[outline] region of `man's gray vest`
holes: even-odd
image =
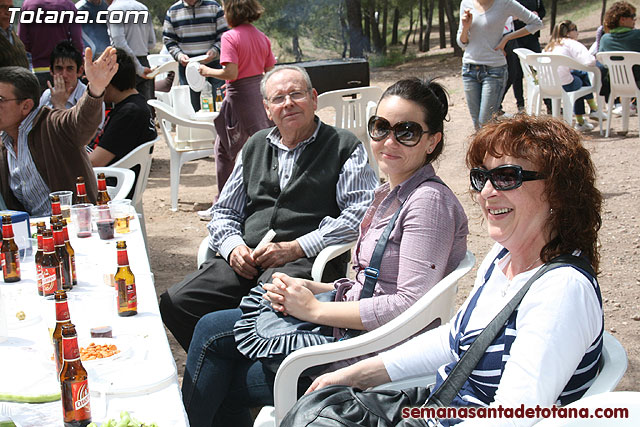
[[[267,142],[266,137],[272,129],[264,129],[253,135],[244,146],[242,151],[243,171],[243,183],[248,199],[246,208],[247,216],[244,225],[244,240],[249,247],[255,247],[270,228],[276,232],[275,242],[284,241],[291,241],[318,228],[320,221],[327,216],[337,218],[341,211],[336,202],[336,188],[341,169],[360,142],[354,135],[347,131],[321,123],[316,139],[304,148],[293,169],[292,175],[284,189],[280,190],[279,182],[277,149]]]

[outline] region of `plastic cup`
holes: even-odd
[[[120,200],[109,201],[108,205],[111,209],[112,214],[115,220],[115,232],[121,234],[125,234],[130,232],[131,206],[131,200],[127,199],[122,199]]]
[[[96,221],[96,227],[98,231],[99,236],[101,240],[109,240],[114,238],[114,230],[115,220],[111,211],[110,206],[106,205],[101,205],[95,206],[93,208],[94,217]]]
[[[60,200],[61,212],[63,217],[69,222],[71,218],[70,209],[72,204],[72,200],[73,192],[64,190],[66,191],[58,191],[50,193],[50,197],[54,195],[58,196]]]
[[[75,224],[76,228],[76,233],[77,237],[82,238],[90,237],[92,233],[92,212],[93,204],[77,204],[71,206],[71,210],[72,220]]]

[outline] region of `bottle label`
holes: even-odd
[[[61,323],[66,322],[70,320],[70,316],[68,308],[68,304],[67,301],[56,301],[55,307],[56,311],[56,322]]]
[[[128,254],[126,249],[118,249],[117,252],[117,258],[118,266],[128,266],[129,264],[128,258]]]
[[[70,264],[72,272],[72,278],[73,282],[75,282],[77,281],[77,277],[75,261],[75,255],[70,255]]]
[[[7,239],[15,237],[14,236],[12,225],[13,224],[2,224],[2,235],[4,239]]]
[[[60,202],[52,202],[51,205],[52,211],[52,215],[60,215],[61,213],[61,207]]]
[[[11,272],[11,264],[15,263],[16,274],[19,276],[20,274],[20,260],[17,251],[12,252],[2,253],[2,270],[5,277]],[[7,256],[9,257],[7,260]]]
[[[101,191],[106,191],[107,189],[106,180],[104,179],[99,179],[97,180],[98,190]]]
[[[72,361],[79,360],[80,358],[77,339],[77,336],[73,336],[68,338],[63,336],[62,341],[63,359],[66,361]]]
[[[42,294],[43,290],[42,281],[43,277],[41,276],[43,275],[42,268],[40,264],[36,264],[36,272],[37,284],[37,288],[39,293]]]
[[[127,284],[126,286],[127,304],[127,308],[132,309],[137,309],[137,299],[135,283],[131,283],[133,284]]]
[[[90,409],[89,402],[90,395],[88,387],[88,380],[84,380],[84,381],[72,383],[71,386],[73,403],[73,407],[76,411],[82,408],[86,407],[86,411]]]
[[[85,196],[86,194],[86,190],[85,183],[78,183],[76,184],[77,192],[77,196]]]
[[[57,280],[56,267],[42,267],[42,289],[45,295],[52,295],[58,288]]]

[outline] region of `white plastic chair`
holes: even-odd
[[[355,245],[355,241],[343,244],[331,245],[323,249],[317,256],[312,266],[311,276],[313,281],[321,281],[324,270],[328,262],[338,256],[348,251]],[[197,258],[197,267],[199,268],[206,261],[208,248],[209,236],[206,236],[201,242],[198,249]]]
[[[597,59],[608,68],[611,88],[608,105],[608,119],[607,128],[605,136],[609,137],[610,133],[612,113],[615,98],[620,97],[622,107],[623,131],[628,132],[629,116],[629,105],[632,98],[640,99],[640,89],[638,89],[632,69],[633,65],[640,66],[640,53],[627,51],[619,51],[617,52],[601,52],[596,55]],[[640,114],[638,117],[640,130]]]
[[[135,173],[129,169],[109,166],[110,167],[94,167],[93,169],[96,176],[100,173],[104,173],[106,178],[115,178],[117,183],[116,186],[107,186],[107,191],[111,199],[114,200],[126,199],[128,195],[133,187],[135,180]]]
[[[133,195],[131,198],[133,205],[140,216],[141,228],[146,240],[146,231],[143,207],[143,194],[146,188],[150,171],[152,160],[152,155],[154,144],[162,138],[159,136],[153,140],[145,143],[139,146],[117,162],[110,166],[115,167],[126,168],[132,170],[135,166],[139,166],[139,170],[135,180]]]
[[[601,103],[601,98],[599,95],[601,84],[601,74],[599,69],[595,66],[585,66],[573,59],[559,54],[547,53],[532,53],[526,56],[526,63],[537,71],[536,77],[539,85],[540,94],[536,108],[536,115],[540,115],[541,104],[544,98],[550,98],[552,101],[552,116],[556,118],[560,118],[560,104],[562,101],[563,118],[567,124],[572,125],[573,121],[573,106],[576,100],[592,92],[598,106],[598,111],[602,111]],[[586,86],[572,92],[567,92],[563,90],[557,68],[561,66],[567,67],[571,69],[581,70],[590,73],[591,86]],[[602,123],[602,117],[599,118],[600,133],[603,134]]]
[[[184,163],[214,155],[213,145],[217,134],[214,126],[212,122],[196,121],[178,117],[169,105],[157,100],[147,100],[148,104],[156,110],[156,116],[159,122],[166,143],[170,151],[170,174],[171,196],[171,209],[177,212],[179,182],[181,169]],[[204,131],[207,135],[207,139],[194,139],[182,140],[174,137],[171,131],[171,124]]]
[[[330,107],[335,109],[335,126],[341,128],[347,129],[354,133],[364,145],[367,151],[370,166],[372,167],[377,177],[379,177],[379,171],[377,163],[371,149],[367,128],[368,120],[373,114],[382,93],[382,89],[374,86],[360,87],[350,89],[336,90],[323,93],[318,96],[317,110]]]
[[[533,106],[537,103],[540,95],[540,91],[537,80],[530,66],[526,63],[526,58],[528,54],[536,53],[526,48],[515,48],[513,51],[518,57],[526,84],[527,96],[526,113],[531,116],[534,112]]]
[[[282,363],[276,374],[274,388],[275,411],[270,407],[264,407],[253,426],[278,426],[286,414],[293,406],[297,399],[297,382],[302,372],[311,367],[348,359],[380,351],[397,344],[418,333],[438,318],[443,325],[454,315],[458,280],[472,268],[475,262],[475,256],[468,250],[466,255],[455,270],[445,277],[408,309],[396,318],[374,330],[351,339],[302,349],[291,354]],[[275,413],[275,425],[268,417],[269,413]]]

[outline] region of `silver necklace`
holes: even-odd
[[[502,297],[505,297],[509,288],[511,284],[511,280],[509,280],[508,279],[507,284],[502,291]],[[541,259],[541,257],[536,258],[531,264],[526,267],[523,271],[524,272],[528,271],[531,267]]]

